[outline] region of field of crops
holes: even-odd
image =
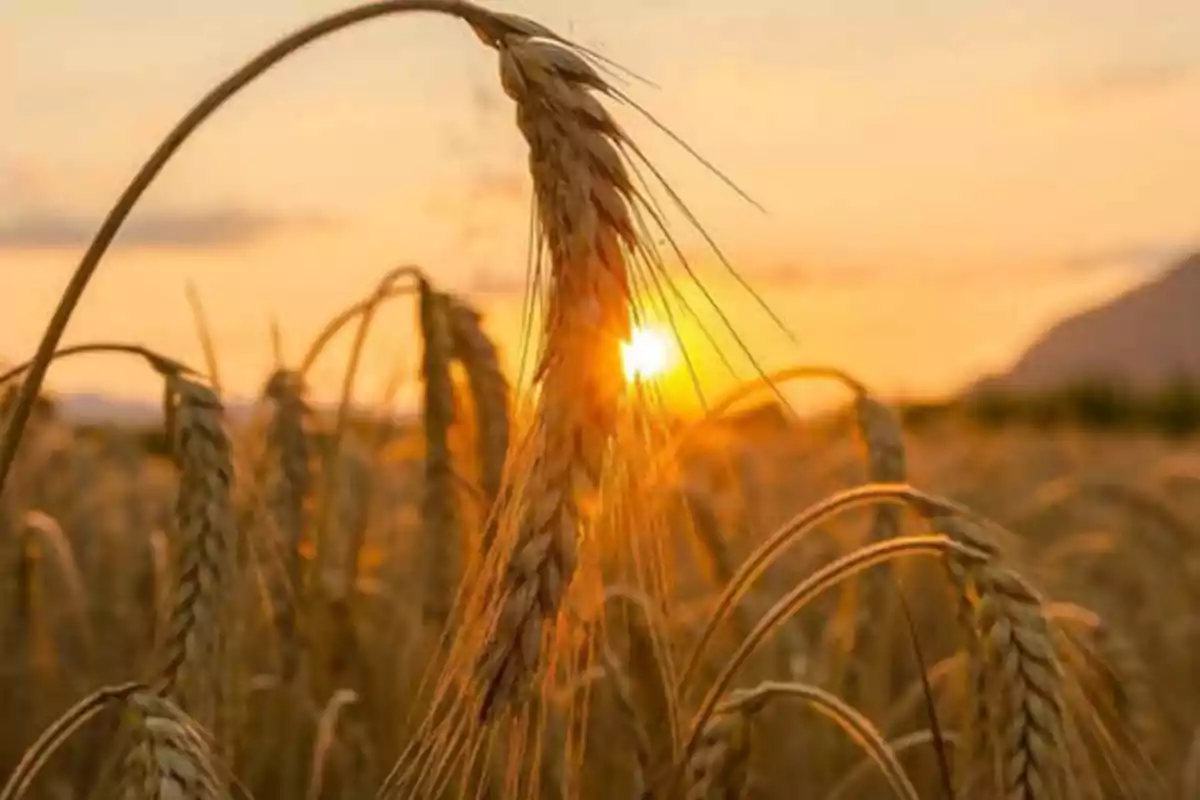
[[[145,453],[131,434],[84,435],[47,414],[34,419],[5,497],[3,765],[10,770],[27,746],[68,707],[101,687],[166,680],[170,707],[139,686],[121,689],[46,762],[29,796],[82,797],[103,778],[116,788],[149,761],[193,788],[183,796],[372,797],[398,760],[421,793],[449,796],[632,796],[659,770],[680,762],[690,797],[790,797],[800,782],[817,797],[943,796],[938,740],[957,784],[975,771],[987,782],[989,759],[1079,781],[1078,797],[1195,797],[1196,793],[1197,526],[1200,515],[1200,458],[1194,444],[1013,430],[985,434],[949,423],[904,441],[864,395],[857,416],[806,423],[776,413],[731,411],[672,431],[656,449],[678,454],[614,494],[638,502],[592,534],[613,539],[579,546],[581,563],[555,634],[547,636],[534,691],[480,723],[472,643],[493,617],[481,606],[517,577],[484,559],[485,497],[496,492],[498,444],[478,431],[507,432],[506,403],[485,409],[465,379],[448,383],[452,399],[436,397],[434,374],[458,375],[450,358],[428,366],[425,427],[352,426],[335,442],[336,414],[309,412],[280,372],[253,417],[223,436],[206,391],[183,383],[173,415],[177,460]],[[886,557],[925,554],[845,579],[865,549],[892,543]],[[740,650],[775,604],[790,611],[734,670]],[[748,568],[777,530],[794,533],[753,582]],[[877,496],[909,505],[854,509],[871,476],[886,480]],[[696,659],[692,657],[732,586],[745,588]],[[720,699],[684,763],[681,758],[706,697]],[[958,785],[959,797],[986,795]]]
[[[1194,681],[1200,673],[1200,454],[1194,441],[1013,427],[987,432],[950,418],[908,434],[886,401],[836,367],[803,365],[753,379],[684,420],[661,402],[651,370],[629,370],[627,347],[648,305],[671,306],[670,236],[645,181],[655,171],[607,110],[628,100],[606,80],[603,61],[531,21],[452,0],[395,0],[358,6],[284,38],[197,105],[131,183],[88,249],[37,354],[0,378],[5,425],[0,458],[0,798],[573,798],[935,798],[1033,800],[1200,797],[1200,732]],[[249,417],[229,415],[221,402],[219,353],[206,346],[207,364],[181,364],[146,345],[108,342],[59,347],[66,323],[126,216],[176,148],[224,102],[290,52],[356,22],[411,9],[457,16],[498,56],[500,79],[527,145],[536,203],[530,299],[530,379],[516,383],[518,353],[501,353],[469,299],[441,291],[432,271],[400,267],[318,333],[301,363],[276,365]],[[156,433],[72,427],[38,398],[54,359],[104,352],[142,360],[163,379],[163,416]],[[421,409],[415,422],[370,414],[348,402],[371,324],[380,314],[407,314],[419,332]],[[316,406],[305,378],[334,337],[354,338],[341,404]],[[775,389],[838,385],[848,400],[844,413],[806,420],[774,402]]]

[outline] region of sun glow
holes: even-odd
[[[674,366],[676,359],[676,350],[673,337],[667,332],[653,327],[635,327],[631,333],[629,340],[621,344],[621,353],[625,377],[628,382],[655,380],[665,375]]]

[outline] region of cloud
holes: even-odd
[[[1073,272],[1090,272],[1114,267],[1131,266],[1149,270],[1163,268],[1194,249],[1194,247],[1178,243],[1161,243],[1159,244],[1134,244],[1080,253],[1066,258],[1060,263],[1063,269]]]
[[[813,286],[850,288],[869,283],[887,272],[885,268],[858,263],[842,263],[820,266],[810,263],[803,265],[788,261],[757,266],[749,265],[743,266],[735,265],[742,277],[754,284],[761,284],[779,287]]]
[[[1065,92],[1069,100],[1086,103],[1107,102],[1137,98],[1172,91],[1187,83],[1196,76],[1196,65],[1182,62],[1166,62],[1157,64],[1126,65],[1108,68],[1095,73],[1083,80],[1069,84]]]
[[[117,241],[120,246],[138,248],[207,249],[248,244],[287,230],[325,226],[331,219],[318,214],[278,214],[239,208],[215,208],[195,210],[137,214],[122,228]],[[36,211],[0,221],[0,250],[52,250],[85,247],[98,229],[99,222],[92,218],[61,211]]]
[[[526,275],[492,270],[477,270],[470,280],[470,290],[475,293],[482,294],[519,294],[525,291]]]
[[[44,192],[45,187],[37,171],[27,165],[12,162],[10,163],[0,162],[0,196],[15,197],[19,196],[28,197],[39,195]]]

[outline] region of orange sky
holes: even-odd
[[[844,0],[610,0],[605,3],[532,0],[501,4],[569,33],[657,83],[628,90],[768,209],[760,214],[636,116],[621,116],[741,271],[795,330],[800,343],[788,343],[722,274],[693,232],[677,230],[701,272],[757,357],[768,367],[805,360],[837,363],[887,391],[939,392],[1003,364],[1058,316],[1118,291],[1200,238],[1200,59],[1200,5],[1191,0],[1011,2]],[[104,263],[66,338],[137,340],[198,364],[200,357],[184,295],[186,280],[197,284],[215,326],[226,385],[236,394],[255,393],[270,362],[269,320],[276,316],[293,359],[324,320],[396,263],[415,262],[483,307],[514,362],[529,203],[524,149],[498,85],[494,58],[452,21],[414,17],[375,22],[319,45],[276,70],[222,112],[171,162]],[[199,95],[257,49],[315,15],[343,5],[325,0],[213,0],[204,4],[140,0],[9,0],[0,7],[0,273],[0,358],[12,360],[30,353],[88,237],[141,159]],[[123,396],[153,396],[154,377],[120,359],[105,358],[55,367],[49,385],[62,390],[99,389]],[[378,391],[399,352],[416,372],[411,315],[399,305],[368,355],[362,395]],[[339,380],[337,352],[317,371],[316,390],[328,395]],[[716,365],[716,358],[696,341],[696,359]]]

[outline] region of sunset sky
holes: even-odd
[[[741,272],[796,332],[789,342],[729,279],[681,218],[676,229],[699,273],[763,365],[835,362],[888,392],[941,392],[1006,363],[1057,317],[1120,291],[1200,242],[1200,9],[1196,0],[742,0],[523,0],[492,5],[526,14],[604,53],[655,85],[631,82],[627,91],[766,208],[758,212],[673,143],[625,109],[618,114]],[[424,15],[383,19],[338,35],[286,62],[217,115],[169,164],[104,262],[65,339],[138,341],[202,364],[184,289],[194,281],[214,326],[227,391],[255,394],[271,364],[270,320],[276,318],[293,361],[328,316],[366,291],[389,266],[413,261],[481,306],[515,364],[529,207],[524,148],[498,81],[496,59],[459,22]],[[206,89],[282,34],[345,3],[326,0],[0,0],[0,360],[13,362],[30,354],[71,271],[110,204],[157,141]],[[102,358],[54,367],[50,387],[146,398],[158,393],[153,375],[124,359]],[[367,357],[361,395],[368,400],[385,383],[399,351],[416,374],[412,312],[396,304]],[[334,392],[344,350],[336,350],[313,376],[320,395]],[[687,340],[713,382],[727,381],[701,336]],[[752,374],[746,359],[734,359],[743,378]]]

